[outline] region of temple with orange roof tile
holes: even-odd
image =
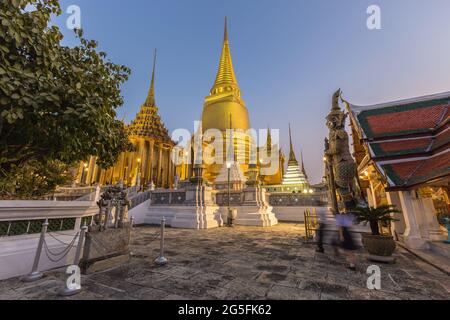
[[[377,206],[389,204],[394,205],[402,212],[395,217],[399,221],[392,223],[390,230],[384,230],[392,233],[400,241],[411,248],[429,248],[433,243],[444,239],[444,230],[440,223],[441,218],[449,214],[450,154],[450,92],[370,106],[358,106],[344,101],[349,112],[353,139],[354,155],[358,165],[359,181],[370,206]]]

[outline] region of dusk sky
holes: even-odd
[[[70,5],[77,5],[81,8],[83,29],[87,38],[99,41],[100,50],[106,51],[113,62],[131,67],[132,73],[130,79],[123,87],[125,102],[118,115],[131,121],[144,101],[149,87],[154,48],[158,49],[156,88],[157,103],[163,120],[170,132],[178,128],[193,129],[193,120],[200,120],[204,100],[212,86],[216,75],[222,45],[224,16],[228,16],[230,43],[236,75],[250,114],[251,122],[254,129],[267,128],[280,129],[283,148],[288,155],[288,123],[292,124],[294,141],[298,157],[303,149],[306,167],[312,183],[318,183],[323,175],[323,141],[328,132],[325,126],[325,118],[331,107],[331,95],[341,87],[345,98],[354,104],[366,105],[441,92],[450,91],[450,0],[344,0],[340,1],[324,0],[234,0],[230,1],[200,0],[183,1],[179,0],[62,0],[63,11]],[[374,4],[380,6],[382,30],[367,29],[367,7]],[[55,20],[66,36],[64,44],[75,45],[73,33],[64,26],[69,14],[65,13]]]

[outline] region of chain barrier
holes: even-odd
[[[82,227],[80,231],[74,236],[70,243],[60,240],[51,233],[47,233],[51,238],[60,244],[66,246],[62,251],[58,252],[53,251],[50,249],[46,239],[47,229],[49,225],[48,219],[46,219],[42,226],[41,232],[31,272],[26,276],[22,278],[22,281],[27,282],[33,282],[41,279],[43,276],[42,272],[39,272],[39,261],[43,250],[50,262],[57,263],[67,257],[73,248],[77,248],[73,265],[78,265],[80,259],[84,238],[88,228],[86,225]],[[169,262],[164,256],[165,225],[166,221],[163,217],[161,221],[161,231],[149,236],[152,236],[151,240],[146,243],[150,244],[159,239],[160,239],[160,255],[155,261],[156,264],[161,265],[165,265]],[[105,254],[108,254],[108,247],[103,244],[100,240],[91,237],[93,247],[98,251]],[[65,236],[70,236],[66,234],[56,233],[56,235]],[[131,220],[131,227],[133,227],[133,217]],[[75,244],[79,238],[78,245]]]
[[[145,244],[150,244],[159,239],[161,235],[161,233],[159,232],[155,234],[153,239],[151,240],[147,243]]]
[[[67,243],[57,238],[51,233],[47,233],[47,235],[48,235],[56,241],[63,245],[68,246],[71,244],[69,243]],[[66,235],[54,233],[57,235],[64,236],[70,236],[66,234]],[[74,237],[78,237],[79,236],[79,232],[78,234]],[[72,239],[71,243],[73,241]]]
[[[73,248],[77,248],[75,256],[75,264],[78,264],[79,257],[81,252],[81,248],[83,245],[84,235],[86,231],[87,227],[86,226],[82,227],[80,231],[74,236],[70,243],[63,241],[54,236],[52,233],[47,233],[51,238],[60,244],[66,246],[62,251],[58,252],[51,250],[46,239],[47,231],[49,224],[48,218],[42,225],[42,226],[38,244],[31,272],[26,276],[22,277],[21,280],[25,282],[33,282],[42,279],[43,273],[39,271],[39,264],[42,253],[43,250],[49,261],[56,263],[61,261],[68,256]],[[75,244],[78,238],[79,239],[78,246]],[[69,236],[71,235],[64,234],[64,236]]]
[[[47,257],[51,262],[56,263],[57,263],[63,260],[70,252],[73,248],[78,247],[74,245],[76,244],[75,243],[80,234],[80,232],[78,232],[69,244],[65,244],[68,246],[62,250],[64,251],[57,253],[51,251],[46,240],[44,239],[44,250]],[[57,240],[55,237],[50,234],[49,234],[53,239]],[[64,242],[60,241],[58,241],[62,243]]]

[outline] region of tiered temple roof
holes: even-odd
[[[173,145],[174,144],[169,135],[168,131],[164,125],[158,112],[158,108],[155,101],[155,76],[156,56],[156,52],[155,50],[154,62],[151,83],[146,101],[145,101],[136,117],[127,129],[130,136],[142,138],[151,138],[158,141]]]
[[[436,179],[450,176],[450,92],[373,106],[364,107],[349,105],[352,122],[359,128],[359,136],[368,145],[370,158],[376,165],[379,171],[386,176],[391,189],[397,189],[408,188],[426,183]]]

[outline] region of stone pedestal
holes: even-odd
[[[278,221],[275,215],[272,211],[273,208],[268,204],[266,197],[266,190],[256,186],[254,187],[249,187],[242,190],[243,194],[243,202],[241,206],[235,208],[238,213],[235,222],[236,225],[250,226],[267,227],[271,227],[278,224]]]
[[[90,274],[117,267],[130,261],[130,252],[129,248],[131,232],[131,226],[124,226],[123,228],[117,229],[110,229],[102,231],[92,231],[86,234],[83,256],[80,265],[83,274]]]
[[[191,185],[186,188],[185,200],[178,204],[173,200],[171,204],[163,205],[151,205],[146,216],[146,223],[153,224],[160,224],[161,219],[165,218],[168,225],[174,228],[201,229],[207,229],[219,227],[222,223],[218,211],[218,206],[214,204],[212,188],[201,185]],[[166,197],[170,197],[169,193]]]

